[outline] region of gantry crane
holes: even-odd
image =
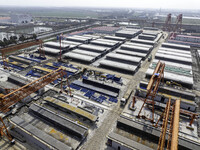
[[[0,99],[0,111],[5,113],[9,111],[9,107],[15,104],[25,98],[31,94],[35,92],[52,82],[59,78],[61,78],[62,79],[65,74],[66,76],[66,73],[63,68],[60,68],[56,70],[51,72],[48,74],[20,88],[6,95],[1,96]],[[61,88],[62,86],[62,81],[61,83]],[[70,94],[71,96],[71,91]]]
[[[170,121],[170,125],[168,133],[167,150],[177,150],[178,148],[178,141],[179,125],[180,107],[180,99],[176,100],[175,101],[175,105],[174,103],[173,108],[171,114]],[[164,150],[165,146],[166,137],[167,129],[170,113],[171,101],[171,97],[167,103],[164,113],[163,118],[162,128],[160,136],[157,150]]]
[[[172,17],[171,19],[171,14],[170,12],[167,16],[166,21],[165,19],[165,24],[163,26],[163,30],[165,31],[169,31],[170,33],[171,29],[171,23]]]
[[[141,117],[140,114],[144,106],[147,101],[148,97],[152,96],[151,97],[152,103],[152,119],[150,119],[153,124],[154,122],[154,99],[156,95],[158,88],[159,85],[161,81],[161,79],[164,79],[164,73],[165,63],[161,63],[160,60],[157,64],[152,76],[151,77],[147,86],[147,93],[143,104],[139,112],[137,117],[139,118]],[[146,119],[146,116],[142,116],[142,117]]]
[[[5,66],[6,54],[10,54],[11,53],[19,50],[22,49],[26,48],[31,46],[38,45],[42,44],[44,42],[41,40],[34,40],[36,41],[32,41],[19,44],[12,46],[7,47],[0,49],[0,51],[2,55],[2,59],[4,63],[3,63]]]
[[[63,79],[63,76],[67,75],[66,71],[62,68],[62,67],[58,69],[54,71],[53,71],[46,75],[18,89],[11,92],[6,95],[0,94],[0,111],[4,113],[8,112],[10,110],[9,107],[10,107],[28,96],[33,93],[37,91],[45,86],[59,78]],[[2,118],[0,116],[0,121],[2,124],[2,126],[0,126],[0,132],[1,136],[5,136],[13,143],[14,141],[8,131]],[[67,79],[67,83],[69,88],[70,97],[71,96],[71,92]],[[62,80],[61,82],[61,90],[62,88]]]
[[[170,39],[174,39],[176,35],[176,33],[181,33],[182,25],[183,16],[184,15],[180,14],[177,16],[176,23],[176,24],[173,30],[173,34],[172,32]]]
[[[8,130],[2,118],[0,117],[1,126],[0,127],[0,134],[2,138],[4,136],[8,138],[8,140],[10,140],[13,145],[15,142],[15,141],[12,137],[8,131]]]

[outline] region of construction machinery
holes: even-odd
[[[6,54],[10,54],[11,53],[19,50],[22,49],[33,46],[42,44],[44,42],[41,40],[34,40],[36,41],[32,41],[19,44],[12,46],[6,47],[1,49],[0,51],[2,55],[2,59],[4,63],[6,60]],[[5,67],[5,62],[4,64],[4,69]]]
[[[180,13],[177,17],[175,26],[172,33],[171,34],[170,39],[174,39],[175,38],[177,33],[181,33],[182,27],[182,23],[183,15],[181,14]]]
[[[139,118],[141,117],[145,119],[150,119],[153,124],[154,122],[154,99],[156,95],[158,88],[159,85],[161,81],[161,79],[164,79],[164,73],[165,63],[161,63],[160,60],[157,64],[152,76],[147,86],[147,93],[143,104],[139,112],[137,117]],[[151,97],[152,103],[152,119],[148,118],[147,117],[143,115],[143,116],[140,115],[142,110],[143,109],[145,104],[146,104],[148,97]]]
[[[157,150],[164,150],[165,146],[166,137],[169,118],[170,118],[170,125],[168,133],[167,150],[177,150],[178,148],[178,141],[179,125],[180,107],[180,99],[175,101],[175,105],[174,103],[173,108],[171,114],[171,118],[170,115],[171,99],[168,100],[170,101],[168,101],[164,112],[163,113],[160,117],[158,121],[158,123],[160,119],[163,118],[163,120],[161,132],[160,136]]]
[[[182,85],[173,81],[166,81],[166,85],[171,86],[175,85],[181,87],[182,87]]]
[[[172,19],[171,14],[170,12],[167,16],[167,17],[165,21],[165,25],[164,23],[163,30],[165,31],[169,31],[170,33],[171,29],[171,21]]]
[[[31,94],[38,91],[39,90],[45,86],[59,78],[64,79],[62,78],[66,75],[66,71],[62,68],[58,68],[60,69],[55,70],[40,78],[20,88],[13,91],[6,95],[2,95],[0,98],[0,111],[5,113],[9,111],[10,110],[9,107],[10,107],[18,102],[22,100]],[[62,80],[61,82],[61,90],[62,88]],[[70,97],[71,95],[71,90],[70,92]]]
[[[8,139],[11,143],[12,144],[16,143],[15,142],[15,141],[12,137],[8,131],[8,130],[2,118],[0,116],[0,124],[1,122],[0,130],[0,134],[2,138],[4,136],[8,138]]]

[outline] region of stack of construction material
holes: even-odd
[[[129,56],[141,57],[143,59],[141,60],[145,60],[145,59],[151,51],[153,48],[154,47],[150,45],[140,44],[128,42],[127,42],[124,44],[118,49],[113,52],[115,52],[119,54],[123,54]]]
[[[138,29],[125,29],[121,30],[115,33],[115,36],[129,38],[127,39],[133,38],[140,34],[141,32],[142,34],[142,30]]]
[[[119,46],[122,42],[123,41],[119,41],[108,39],[98,39],[91,41],[91,44],[84,44],[77,47],[79,48],[72,50],[72,51],[65,54],[64,53],[65,58],[69,58],[74,60],[76,61],[80,61],[86,63],[92,63],[103,56],[107,53],[113,49],[114,49]]]
[[[65,43],[64,43],[60,42],[62,43],[56,42],[47,42],[43,45],[45,46],[41,49],[47,54],[51,54],[56,55],[60,54],[60,50],[61,52],[62,53],[68,51],[70,47],[71,46]],[[41,48],[38,48],[38,52],[39,50]]]
[[[109,53],[109,54],[105,56],[107,57],[105,59],[100,61],[100,66],[111,69],[119,71],[125,71],[129,73],[135,73],[140,66],[142,58],[141,57],[129,56],[124,54],[114,53]]]
[[[190,49],[190,47],[188,46],[179,45],[175,44],[163,43],[161,48],[158,51],[155,56],[155,60],[153,62],[150,66],[146,73],[146,76],[149,77],[152,75],[153,71],[156,66],[156,64],[159,60],[165,63],[166,67],[165,66],[164,77],[167,82],[168,81],[172,81],[180,84],[189,88],[191,88],[193,87],[193,83],[192,64],[192,59]]]

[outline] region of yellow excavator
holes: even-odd
[[[182,87],[182,85],[173,81],[166,81],[166,85],[171,86],[175,85],[181,87]]]

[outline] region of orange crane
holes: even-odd
[[[168,134],[167,149],[168,150],[177,150],[178,148],[178,141],[179,125],[180,107],[180,99],[178,100],[176,100],[172,110],[170,122],[170,126]],[[168,100],[164,113],[162,128],[157,150],[164,150],[166,137],[168,123],[170,112],[171,99]]]
[[[1,96],[0,99],[0,111],[6,113],[4,112],[8,112],[10,110],[9,107],[15,104],[25,98],[31,94],[35,92],[52,82],[59,78],[61,78],[61,80],[66,73],[63,68],[58,68],[60,69],[55,70],[44,76],[16,90],[6,95]],[[62,86],[62,80],[61,82],[61,88]],[[71,95],[71,90],[70,93]]]
[[[0,127],[0,133],[1,137],[5,136],[6,137],[10,140],[13,145],[15,142],[15,141],[12,137],[8,131],[8,130],[2,118],[0,116],[0,121],[2,124]]]
[[[153,124],[154,122],[154,99],[156,95],[158,88],[159,85],[161,81],[161,79],[164,79],[164,73],[165,63],[161,63],[160,60],[157,64],[157,65],[154,71],[152,76],[151,77],[147,86],[147,92],[146,97],[142,106],[139,112],[137,117],[139,118],[141,117],[140,114],[142,110],[143,109],[145,104],[147,101],[148,97],[151,97],[152,103],[152,119],[150,119]],[[146,119],[145,115],[144,117],[143,115],[142,117]]]
[[[1,49],[0,51],[2,55],[2,59],[4,63],[6,59],[6,54],[8,54],[16,51],[22,49],[32,46],[41,44],[44,42],[41,40],[35,40],[37,41],[32,41],[19,44],[12,46],[6,47]]]

